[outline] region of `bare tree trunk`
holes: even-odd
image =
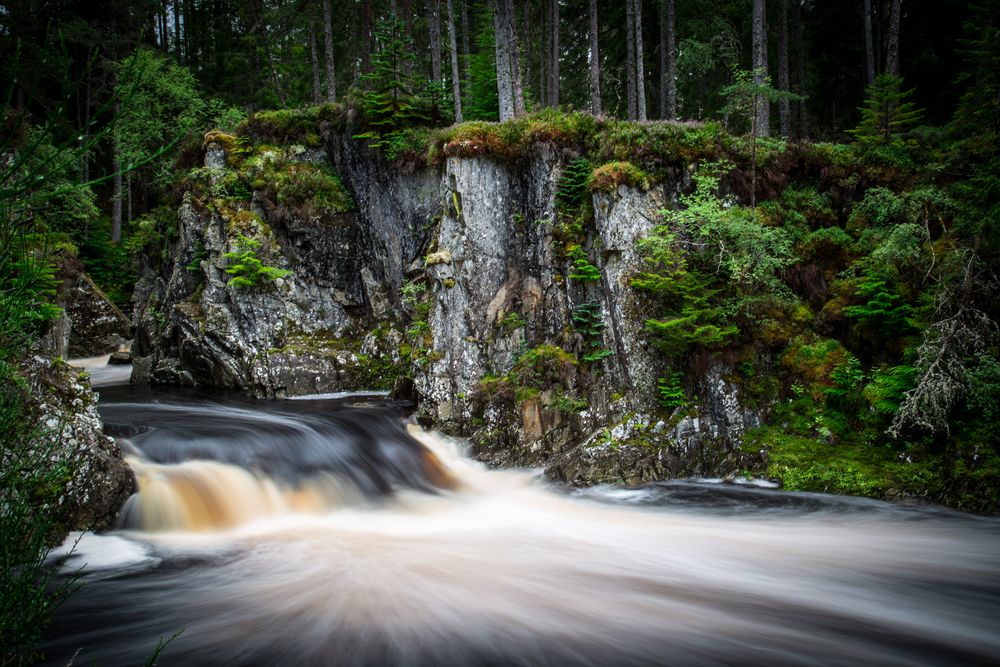
[[[513,0],[503,0],[506,4],[506,10],[508,21],[508,31],[510,40],[512,84],[513,90],[513,108],[515,116],[524,116],[525,108],[521,72],[521,62],[519,40],[517,35],[516,14]]]
[[[766,0],[753,0],[753,79],[756,86],[764,86],[767,82],[767,67],[768,63],[767,50]],[[770,107],[768,99],[761,95],[755,95],[755,127],[757,136],[769,136],[770,115]]]
[[[112,149],[115,153],[113,161],[112,206],[111,235],[111,240],[117,244],[121,239],[122,219],[122,162],[117,150]],[[116,117],[120,114],[120,104],[116,101],[114,105],[114,113]]]
[[[330,4],[330,0],[323,0],[324,36],[324,42],[326,79],[327,91],[326,100],[331,103],[336,101],[336,93],[335,70],[333,39],[332,18]]]
[[[864,24],[865,55],[866,59],[866,76],[865,83],[866,87],[871,86],[874,82],[876,74],[875,65],[876,61],[873,42],[871,0],[863,0]]]
[[[675,12],[675,0],[666,0],[666,12],[667,34],[666,47],[667,65],[666,69],[667,109],[666,119],[676,120],[678,116],[677,101],[676,27]]]
[[[367,74],[372,73],[372,68],[371,55],[373,50],[372,37],[372,21],[371,0],[362,0],[362,45],[361,55],[362,63],[362,73]]]
[[[446,4],[447,16],[447,24],[450,52],[452,86],[455,122],[459,123],[463,122],[461,91],[455,22],[453,0],[447,0]]]
[[[808,121],[806,103],[805,58],[805,50],[802,26],[801,2],[795,1],[794,5],[794,28],[797,56],[796,66],[798,87],[797,93],[803,98],[797,102],[798,116],[798,140],[808,140]]]
[[[890,15],[889,30],[886,57],[886,73],[895,76],[900,76],[899,45],[901,14],[901,4],[902,0],[892,0],[890,7]]]
[[[174,40],[175,44],[175,54],[179,62],[182,60],[182,50],[181,25],[179,0],[174,0],[173,7]]]
[[[441,52],[440,23],[440,0],[428,0],[428,16],[429,32],[431,56],[431,77],[435,86],[440,86],[443,79]]]
[[[637,116],[636,82],[635,77],[636,68],[635,65],[634,4],[634,0],[626,0],[626,68],[627,102],[628,106],[627,115],[629,120],[636,120]]]
[[[462,52],[464,55],[464,69],[466,81],[471,81],[471,62],[470,33],[467,4],[468,0],[460,0],[460,6],[462,33]]]
[[[523,2],[523,20],[522,29],[523,41],[519,41],[519,45],[524,44],[520,48],[520,52],[522,57],[521,61],[523,69],[522,79],[523,83],[522,88],[527,88],[529,92],[532,85],[532,78],[533,72],[531,66],[531,55],[529,52],[529,46],[532,42],[532,38],[533,32],[531,28],[531,2]]]
[[[169,52],[170,44],[168,29],[168,0],[162,0],[162,14],[160,18],[160,28],[162,41],[161,46],[164,52]]]
[[[396,18],[398,14],[397,0],[389,0],[389,8],[391,18]]]
[[[666,14],[666,0],[659,0],[659,56],[659,118],[663,119],[667,119],[667,50],[666,43],[667,39]]]
[[[551,4],[547,1],[542,3],[539,9],[540,18],[539,27],[540,34],[539,41],[539,99],[542,107],[548,106],[549,56],[551,52],[549,44],[551,31],[549,27],[550,21]]]
[[[598,116],[602,113],[600,86],[600,62],[598,38],[598,32],[599,28],[597,12],[597,0],[589,0],[589,14],[590,24],[589,28],[590,46],[590,80],[591,108],[593,115]]]
[[[499,111],[499,120],[503,122],[512,118],[514,114],[513,103],[511,71],[509,23],[506,0],[491,0],[490,4],[494,16],[495,50]]]
[[[309,28],[310,54],[313,94],[313,101],[316,105],[322,102],[322,87],[321,83],[318,51],[316,41],[316,32],[315,28],[316,20],[315,2],[310,2],[309,7]]]
[[[552,12],[552,20],[551,31],[552,37],[551,46],[552,50],[549,88],[550,102],[553,107],[558,107],[560,103],[560,13],[559,0],[551,0]]]
[[[644,55],[644,51],[642,35],[642,0],[634,0],[635,26],[636,64],[636,87],[637,109],[637,117],[639,121],[647,121],[645,90]]]
[[[412,7],[412,0],[402,0],[402,4],[398,13],[402,15],[404,39],[407,44],[413,45],[413,29],[414,13]],[[415,58],[406,58],[403,62],[403,71],[406,76],[411,76],[413,73],[413,69],[415,62]],[[394,16],[399,17],[394,11]],[[427,12],[431,12],[430,7]]]
[[[779,0],[779,34],[778,57],[778,89],[784,92],[789,91],[788,31],[787,15],[788,11],[788,0]],[[779,99],[779,112],[780,134],[787,141],[790,137],[790,102],[787,97],[783,97]]]

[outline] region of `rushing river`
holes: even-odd
[[[161,637],[184,631],[161,655],[160,665],[787,665],[906,665],[995,664],[1000,654],[1000,522],[941,510],[912,508],[871,501],[726,484],[667,482],[631,489],[601,487],[580,492],[554,487],[527,471],[489,471],[464,456],[459,444],[403,424],[399,407],[378,396],[256,403],[109,387],[102,390],[102,416],[128,452],[142,490],[127,506],[121,529],[82,537],[65,567],[86,565],[82,588],[60,608],[43,648],[51,665],[142,665]]]

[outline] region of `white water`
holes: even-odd
[[[167,521],[142,515],[134,524],[145,528],[83,538],[71,566],[91,560],[92,578],[61,614],[50,649],[54,665],[81,646],[79,662],[108,665],[140,663],[159,637],[184,627],[184,634],[166,650],[160,664],[528,665],[711,664],[965,664],[988,661],[1000,654],[1000,531],[996,521],[897,507],[878,502],[720,485],[655,485],[638,489],[602,488],[574,494],[547,486],[528,471],[491,471],[463,456],[458,443],[410,429],[458,481],[454,488],[433,493],[401,487],[391,496],[368,495],[343,471],[296,481],[205,459],[167,465],[135,461],[145,481],[140,500],[166,516],[184,504],[186,511]],[[176,481],[193,475],[214,491],[177,490]],[[326,488],[299,506],[282,495]],[[283,425],[289,415],[257,417]],[[233,409],[197,406],[222,415]]]

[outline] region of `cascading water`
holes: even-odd
[[[527,471],[490,471],[462,456],[457,443],[404,427],[389,404],[351,405],[351,399],[238,405],[203,401],[141,402],[109,392],[102,397],[105,421],[129,442],[140,487],[119,530],[84,537],[66,566],[87,565],[83,588],[60,609],[44,649],[50,664],[64,665],[78,651],[75,664],[132,665],[146,661],[160,638],[184,630],[160,657],[160,665],[478,665],[987,664],[1000,656],[1000,522],[938,510],[907,508],[873,501],[705,483],[660,483],[637,489],[602,488],[573,492],[549,486]]]

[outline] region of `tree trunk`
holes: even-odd
[[[497,82],[499,109],[499,120],[503,122],[512,118],[514,114],[513,104],[511,70],[509,24],[509,18],[507,14],[507,0],[491,0],[490,4],[494,17],[495,47]]]
[[[316,105],[322,102],[322,87],[320,75],[320,71],[318,51],[316,41],[316,34],[315,25],[316,21],[315,2],[310,2],[309,9],[309,28],[310,54],[313,94],[313,101]]]
[[[440,86],[443,80],[441,50],[440,25],[440,0],[428,0],[428,15],[429,33],[431,56],[431,77],[436,87]]]
[[[413,41],[413,29],[414,13],[412,7],[412,0],[402,0],[402,4],[398,13],[402,15],[403,29],[403,34],[406,42],[412,49]],[[405,58],[403,61],[403,72],[408,77],[412,75],[415,62],[415,58]],[[434,0],[427,0],[429,5]],[[428,6],[428,14],[432,10]]]
[[[111,236],[111,240],[116,243],[120,242],[121,238],[122,220],[122,162],[117,150],[113,148],[114,155],[113,162],[112,205]],[[114,105],[114,114],[117,118],[120,112],[120,104],[116,101]]]
[[[552,51],[549,88],[550,102],[553,107],[558,107],[560,102],[560,13],[559,0],[551,0],[552,11],[551,40],[551,47]]]
[[[506,4],[506,10],[508,21],[508,31],[510,40],[511,70],[513,94],[513,108],[515,116],[524,116],[525,108],[521,71],[521,62],[519,40],[517,35],[516,12],[513,0],[503,0]]]
[[[590,45],[590,80],[591,110],[594,116],[601,116],[602,110],[600,87],[600,62],[598,36],[599,26],[597,12],[597,0],[589,0],[589,13],[590,25],[589,29]]]
[[[460,7],[462,31],[462,52],[464,55],[464,66],[465,78],[467,82],[471,81],[471,63],[470,32],[468,15],[467,0],[460,0]]]
[[[788,0],[779,0],[779,34],[778,57],[778,89],[784,92],[789,92],[788,30],[787,12],[788,14]],[[787,97],[783,97],[779,99],[779,112],[780,134],[787,141],[790,137],[790,102]]]
[[[895,76],[900,76],[899,47],[901,12],[901,0],[892,0],[890,7],[890,17],[888,38],[886,56],[886,73]]]
[[[635,61],[634,8],[634,0],[626,0],[626,71],[627,101],[628,107],[627,114],[628,120],[636,120],[637,116],[636,82],[635,77],[636,68]]]
[[[796,68],[797,72],[798,93],[802,98],[797,102],[798,116],[798,139],[804,141],[809,138],[806,102],[805,57],[805,51],[802,24],[801,2],[793,2],[794,10],[793,17],[797,56]]]
[[[194,66],[197,60],[196,55],[198,42],[194,37],[195,30],[199,23],[194,14],[195,6],[192,0],[184,0],[183,28],[185,40],[184,45],[187,66]]]
[[[371,55],[373,50],[372,37],[372,21],[371,0],[363,0],[362,5],[362,48],[361,52],[362,70],[363,74],[370,74],[372,71]]]
[[[767,84],[767,67],[768,63],[767,52],[766,0],[753,0],[753,78],[755,86],[763,86]],[[755,94],[755,124],[756,136],[769,136],[770,114],[769,102],[765,96]]]
[[[389,7],[390,17],[395,19],[398,15],[398,11],[397,0],[389,0]]]
[[[548,106],[549,56],[551,52],[549,44],[551,32],[549,28],[551,5],[548,1],[542,3],[539,9],[540,20],[539,23],[539,79],[539,98],[541,106]]]
[[[168,29],[168,4],[167,0],[162,0],[162,13],[160,17],[161,48],[162,48],[164,52],[169,52],[170,44]]]
[[[174,40],[175,46],[175,52],[178,62],[182,62],[182,51],[181,24],[179,0],[174,0],[173,7]]]
[[[455,122],[459,123],[463,122],[459,61],[458,57],[454,10],[454,0],[447,0],[446,4],[447,16],[447,22],[451,67],[452,89],[454,104],[454,110]]]
[[[666,0],[666,12],[667,34],[666,47],[667,63],[666,74],[667,92],[667,119],[676,120],[678,116],[677,103],[677,71],[676,56],[677,52],[676,39],[675,0]]]
[[[865,82],[866,88],[873,84],[876,74],[875,63],[876,61],[874,49],[872,29],[872,19],[871,0],[863,0],[864,35],[866,64],[866,75]]]
[[[336,101],[335,63],[334,58],[333,38],[332,19],[330,5],[330,0],[323,0],[325,62],[327,93],[326,100],[331,103]]]
[[[642,0],[633,0],[634,4],[635,24],[636,66],[636,87],[637,109],[637,117],[639,121],[643,121],[647,120],[645,92],[644,55],[644,51],[642,35]]]

